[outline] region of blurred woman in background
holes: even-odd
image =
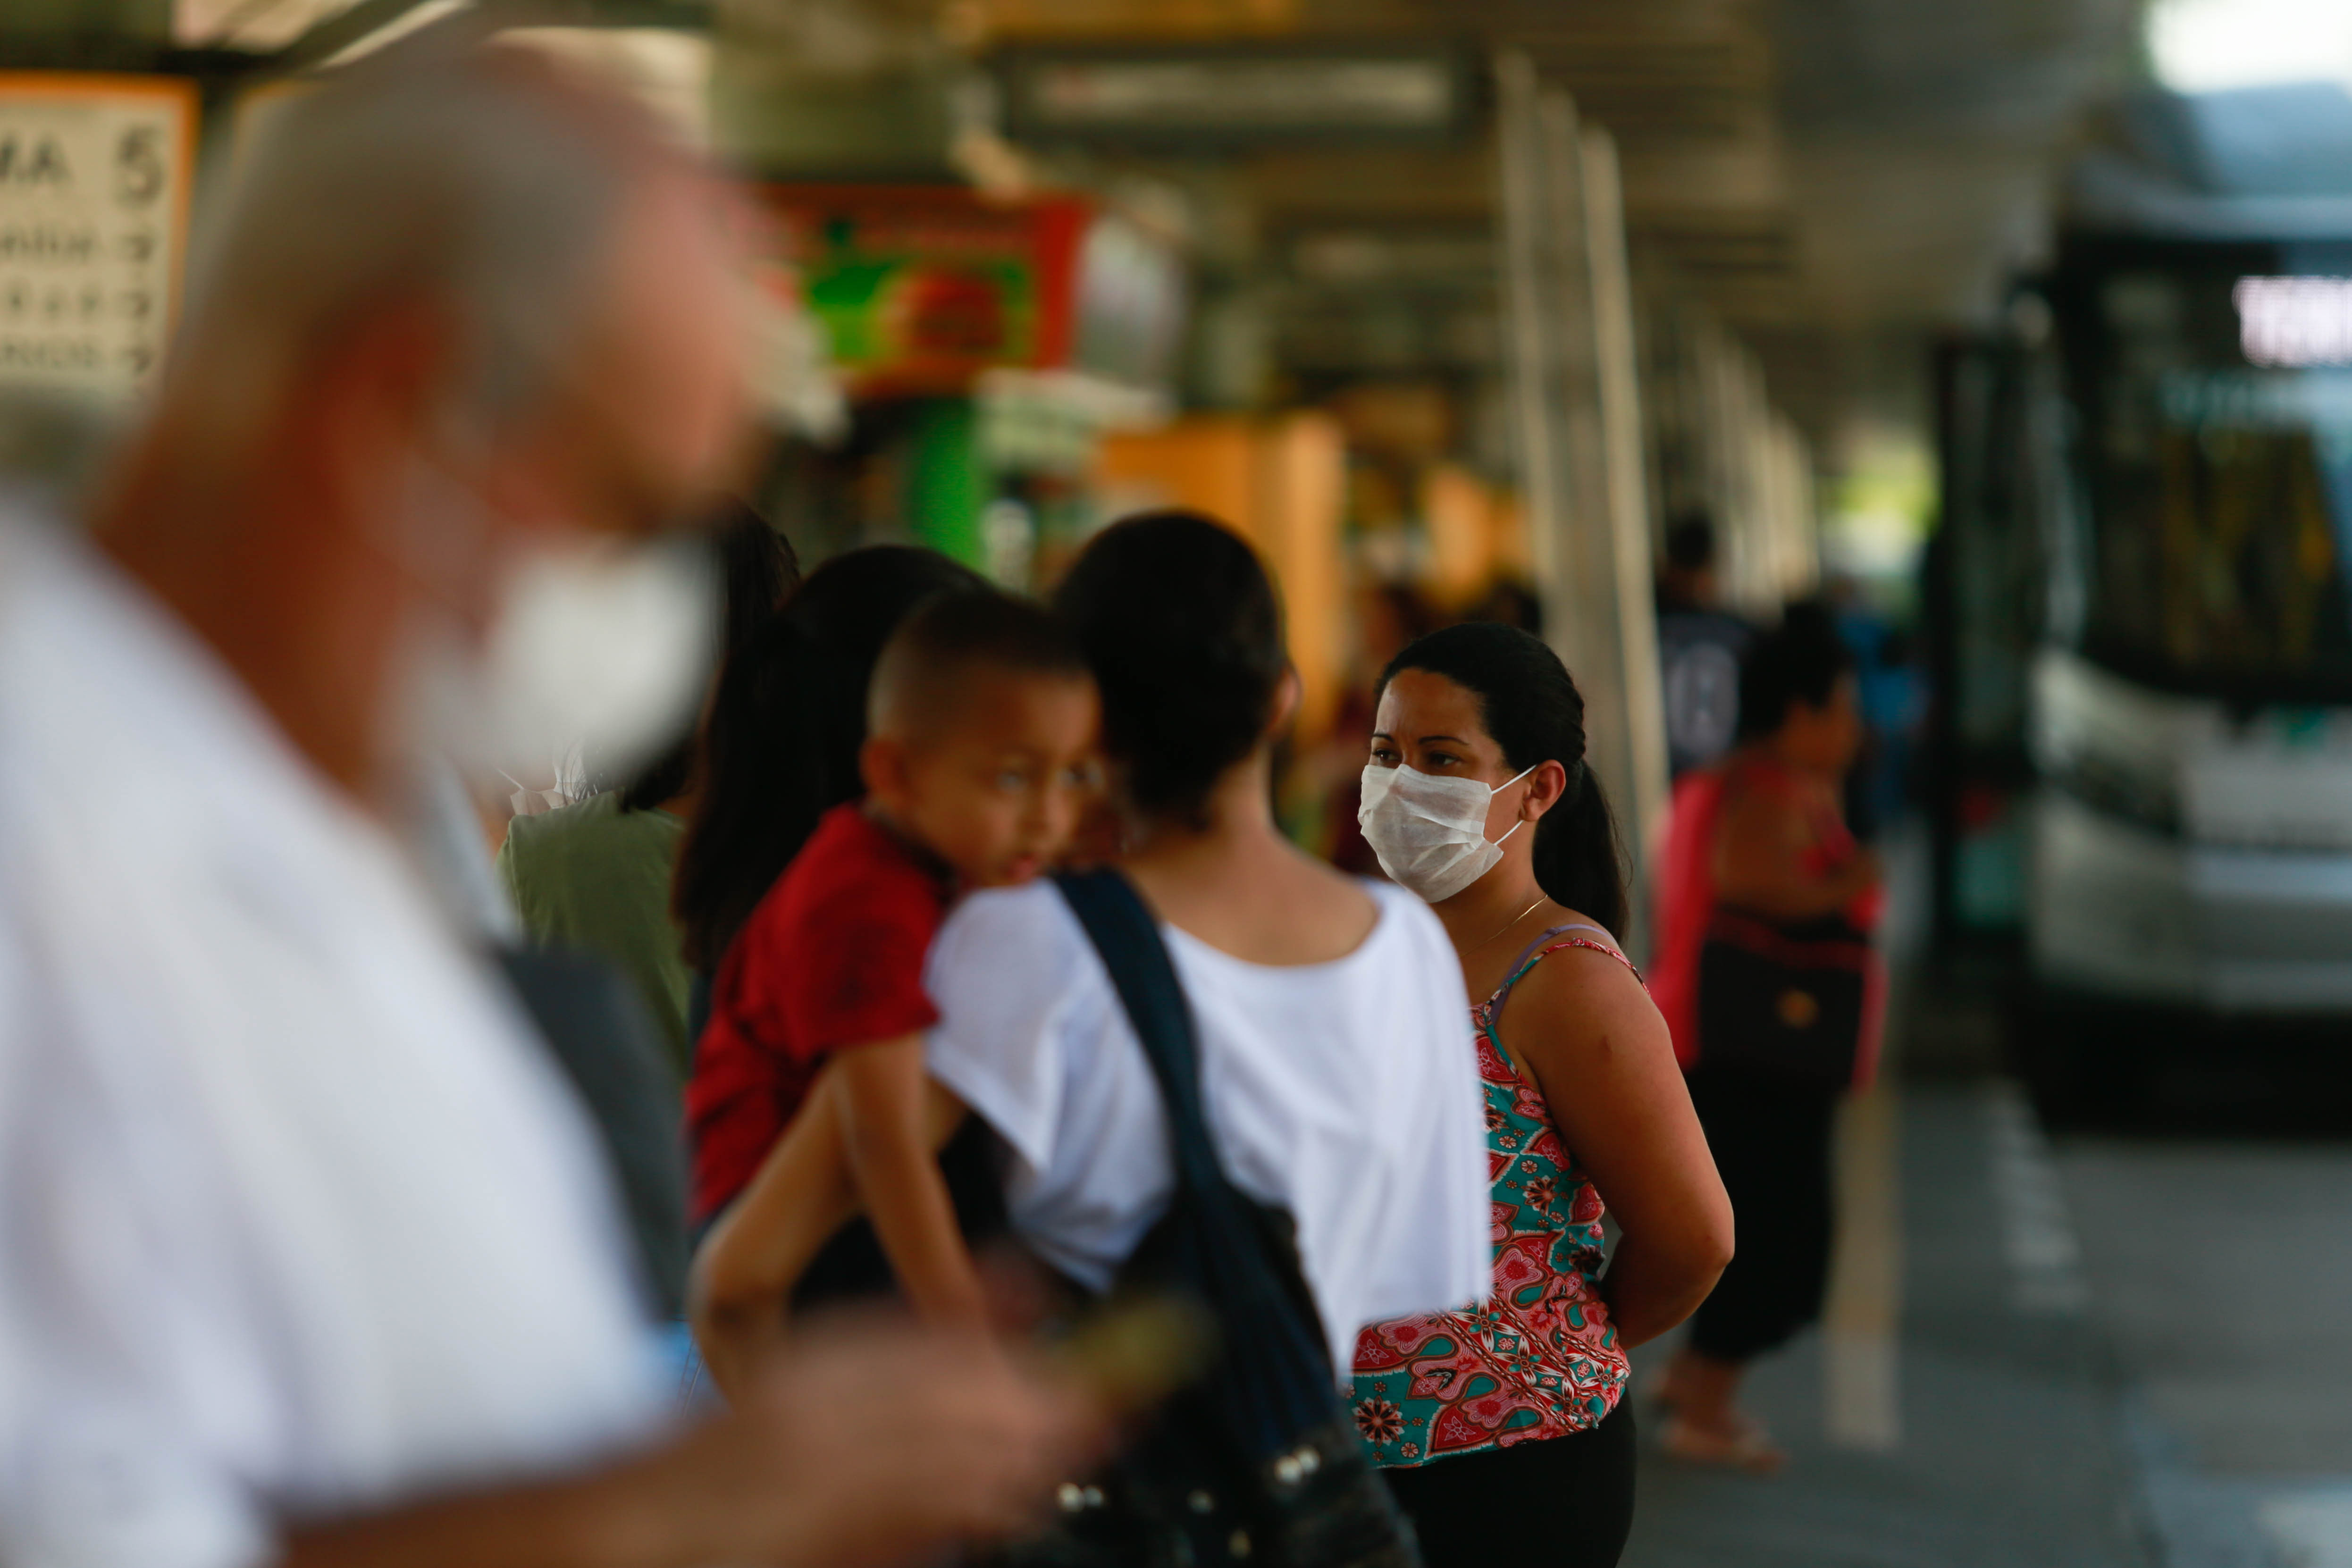
[[[1738,1411],[1736,1395],[1748,1365],[1817,1319],[1824,1294],[1832,1241],[1832,1134],[1836,1103],[1848,1086],[1868,1076],[1880,988],[1867,934],[1875,921],[1881,878],[1876,860],[1853,838],[1841,813],[1841,790],[1863,735],[1853,656],[1825,615],[1799,607],[1749,651],[1741,669],[1738,747],[1720,766],[1686,775],[1676,790],[1659,894],[1660,955],[1653,982],[1740,1225],[1740,1248],[1658,1385],[1670,1416],[1663,1446],[1683,1458],[1769,1471],[1786,1459],[1757,1422]]]
[[[1417,1531],[1430,1568],[1527,1562],[1605,1568],[1617,1561],[1631,1524],[1634,1459],[1625,1352],[1678,1324],[1705,1296],[1732,1251],[1732,1214],[1677,1069],[1667,1030],[1618,944],[1628,909],[1611,807],[1587,763],[1583,698],[1549,646],[1517,627],[1475,622],[1439,631],[1407,646],[1383,673],[1362,789],[1364,833],[1390,876],[1433,904],[1465,971],[1485,1093],[1494,1223],[1492,1295],[1477,1308],[1384,1322],[1364,1332],[1355,1350],[1356,1418]],[[1613,1209],[1622,1234],[1604,1275],[1602,1216]]]

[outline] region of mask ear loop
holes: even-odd
[[[1490,789],[1490,796],[1523,779],[1543,765],[1539,763],[1526,768],[1518,775]],[[1498,847],[1527,824],[1527,819],[1522,818],[1499,839],[1488,841]]]

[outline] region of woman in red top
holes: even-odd
[[[1834,1107],[1847,1086],[1870,1072],[1880,988],[1864,935],[1875,920],[1880,868],[1844,827],[1839,789],[1862,740],[1853,658],[1824,619],[1796,609],[1780,628],[1751,648],[1741,671],[1740,747],[1718,768],[1687,775],[1678,787],[1659,886],[1660,950],[1652,982],[1738,1219],[1740,1245],[1661,1382],[1658,1395],[1673,1414],[1662,1446],[1681,1458],[1768,1471],[1786,1458],[1735,1401],[1746,1367],[1817,1318],[1826,1285],[1832,1231],[1831,1145]],[[1860,998],[1858,1012],[1837,1020],[1843,1040],[1798,1044],[1832,1026],[1813,1011],[1839,985]],[[1736,966],[1757,952],[1776,956],[1783,969],[1748,967],[1744,983]]]

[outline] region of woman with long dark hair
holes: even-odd
[[[1625,1352],[1678,1324],[1704,1298],[1731,1253],[1731,1212],[1676,1066],[1667,1030],[1617,943],[1628,916],[1621,853],[1611,809],[1587,759],[1583,699],[1554,653],[1531,634],[1495,623],[1471,623],[1439,631],[1406,647],[1382,676],[1360,810],[1365,834],[1391,876],[1429,901],[1452,940],[1474,998],[1493,1176],[1493,1292],[1480,1308],[1401,1319],[1365,1331],[1355,1354],[1356,1418],[1418,1531],[1429,1568],[1526,1562],[1603,1568],[1616,1562],[1631,1523],[1633,1463]],[[1612,1263],[1602,1272],[1602,1215],[1614,1210],[1622,1234]]]
[[[772,1091],[777,1066],[728,1016],[724,967],[739,931],[826,811],[863,795],[857,758],[866,737],[867,688],[881,649],[899,622],[920,603],[940,592],[979,586],[981,578],[943,555],[911,546],[877,546],[844,553],[813,572],[770,624],[724,668],[706,729],[699,797],[679,858],[673,905],[685,936],[686,956],[715,998],[698,1008],[696,1057],[687,1101],[694,1147],[694,1216],[700,1226],[747,1180],[782,1126]],[[734,961],[756,965],[761,956],[745,953]]]

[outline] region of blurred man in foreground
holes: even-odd
[[[0,1559],[18,1568],[230,1568],[234,1565],[845,1563],[889,1561],[950,1537],[1011,1528],[1085,1439],[1087,1414],[1064,1394],[904,1333],[812,1343],[724,1418],[670,1432],[605,1183],[578,1113],[515,1014],[440,921],[378,814],[419,749],[465,749],[574,668],[560,630],[502,663],[520,585],[589,559],[610,566],[706,497],[738,434],[737,265],[726,194],[624,106],[500,52],[376,63],[294,104],[249,159],[190,299],[185,331],[151,419],[94,520],[95,548],[16,518],[0,521]]]

